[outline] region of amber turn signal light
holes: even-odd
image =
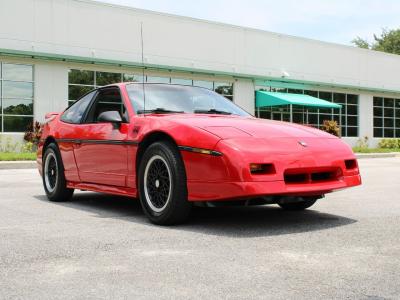
[[[352,160],[345,160],[345,165],[347,170],[348,168],[348,170],[357,168],[357,161],[354,159],[350,159]]]

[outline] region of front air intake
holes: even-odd
[[[298,174],[286,174],[284,175],[285,179],[285,182],[290,184],[290,183],[294,184],[295,183],[307,183],[309,180],[308,174],[306,173],[300,173]]]
[[[284,179],[286,184],[309,184],[316,183],[333,181],[338,180],[342,173],[340,168],[313,169],[306,168],[304,169],[289,169],[285,171],[284,175]]]

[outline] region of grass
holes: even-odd
[[[36,160],[36,153],[22,153],[4,152],[0,152],[0,161],[32,161]]]
[[[400,148],[370,148],[358,147],[354,147],[353,150],[356,153],[385,153],[396,152],[400,152]]]

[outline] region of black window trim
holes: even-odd
[[[96,93],[89,104],[81,120],[80,124],[96,124],[98,123],[88,122],[87,121],[88,115],[94,104],[97,98],[97,97],[101,91],[109,89],[117,89],[121,99],[122,103],[127,111],[127,107],[122,96],[120,87],[116,85],[108,85],[110,86],[100,87],[96,89]],[[124,116],[122,116],[123,120],[123,123],[125,123],[129,124],[129,115],[127,120],[124,120]]]

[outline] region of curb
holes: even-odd
[[[15,169],[33,169],[37,168],[37,164],[36,161],[1,161],[0,164],[0,170]]]
[[[394,152],[390,152],[392,153],[357,153],[355,154],[357,158],[357,159],[374,158],[385,158],[400,157],[400,153]]]

